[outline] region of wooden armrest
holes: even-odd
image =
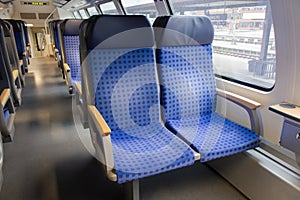
[[[70,68],[68,64],[66,63],[64,63],[64,68],[66,72],[70,72]]]
[[[226,91],[218,89],[217,90],[217,95],[218,95],[227,99],[233,102],[243,106],[249,109],[254,110],[260,107],[262,105],[259,103],[249,99],[233,93]]]
[[[259,103],[254,101],[236,94],[229,92],[223,90],[217,89],[217,95],[218,95],[227,99],[237,104],[245,109],[249,115],[250,119],[251,126],[251,130],[257,133],[258,134],[260,134],[261,130],[260,129],[260,121],[258,116],[257,109],[262,105]]]
[[[14,81],[18,78],[19,74],[18,70],[16,69],[14,70],[13,70],[12,74],[13,72],[13,77]]]
[[[3,107],[4,107],[8,100],[10,96],[10,89],[8,88],[6,89],[4,89],[1,94],[0,99],[0,101]]]
[[[80,97],[81,95],[82,97],[82,91],[80,82],[76,82],[78,81],[74,82],[74,85],[76,90]]]
[[[23,51],[22,56],[26,56],[26,52],[24,52]]]
[[[88,107],[88,111],[90,115],[98,130],[99,131],[104,135],[108,136],[109,134],[110,136],[111,130],[104,119],[103,118],[102,116],[96,108],[95,106],[89,105]]]

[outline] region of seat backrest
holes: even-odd
[[[8,76],[9,84],[11,91],[14,103],[18,107],[21,103],[20,97],[18,96],[17,89],[21,89],[21,84],[19,76],[18,77],[15,81],[14,79],[13,72],[13,70],[17,70],[19,71],[19,69],[17,69],[12,65],[7,47],[8,47],[6,41],[5,37],[5,32],[8,33],[9,33],[9,28],[7,23],[0,19],[0,25],[3,31],[3,39],[0,40],[0,44],[1,48],[0,48],[2,56],[3,61],[3,65],[0,67],[5,67]],[[19,75],[21,73],[17,74]]]
[[[61,55],[61,50],[59,38],[59,33],[58,26],[60,22],[61,24],[62,20],[56,20],[54,21],[53,22],[53,34],[55,47],[57,48],[59,55]]]
[[[24,21],[20,20],[17,20],[21,22],[23,29],[24,33],[25,43],[26,46],[30,44],[29,39],[28,30],[26,25]]]
[[[2,24],[5,38],[6,43],[7,47],[7,49],[9,56],[10,62],[12,69],[18,69],[19,71],[19,59],[16,45],[15,40],[14,34],[13,27],[9,22],[5,21],[1,21],[0,23]]]
[[[15,40],[17,47],[18,55],[20,60],[23,59],[23,53],[26,52],[26,48],[24,32],[22,23],[21,22],[17,20],[9,19],[8,22],[12,25],[14,34]]]
[[[62,22],[61,22],[59,26],[60,32],[62,59],[64,62],[68,64],[71,70],[71,74],[72,80],[79,81],[81,81],[80,60],[79,39],[79,27],[81,23],[84,20],[69,19],[67,19]]]
[[[95,105],[108,124],[112,131],[135,127],[146,126],[150,124],[159,122],[160,113],[158,104],[159,102],[158,88],[156,74],[156,69],[153,46],[154,44],[153,32],[150,24],[146,17],[137,15],[133,16],[119,16],[101,15],[90,18],[86,24],[85,41],[88,54],[85,60],[84,72],[87,76],[88,91],[86,92],[88,105]]]
[[[5,63],[3,51],[1,49],[3,48],[0,48],[0,94],[4,89],[9,88],[10,83],[8,77],[8,76],[5,65],[7,63]],[[3,29],[1,25],[0,26],[0,41],[3,40],[5,40],[4,35]]]
[[[181,119],[193,115],[207,114],[215,111],[216,103],[216,88],[212,62],[212,43],[214,32],[211,21],[206,16],[168,16],[164,17],[158,17],[153,24],[157,48],[156,55],[158,66],[158,71],[161,88],[161,102],[165,110],[165,117],[167,120],[172,119]]]

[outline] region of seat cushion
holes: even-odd
[[[193,148],[194,147],[201,155],[200,161],[204,162],[218,158],[231,155],[248,150],[259,146],[259,138],[255,133],[250,130],[235,123],[223,117],[216,113],[197,116],[191,116],[181,120],[168,120],[165,125],[171,130],[180,136],[186,138]]]
[[[111,133],[111,140],[112,140],[115,168],[118,178],[118,183],[122,183],[133,180],[157,174],[174,169],[194,164],[194,154],[190,147],[159,123],[153,123],[142,131],[143,127],[138,126],[129,130],[118,130]],[[144,138],[141,134],[141,131],[151,132],[151,135],[147,134]]]

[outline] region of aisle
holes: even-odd
[[[101,200],[116,200],[121,199],[125,196],[124,187],[107,180],[102,173],[102,167],[83,146],[79,138],[72,114],[72,98],[68,93],[64,82],[53,58],[36,58],[31,60],[32,64],[26,78],[26,88],[22,91],[23,105],[17,111],[15,124],[16,128],[14,142],[4,144],[4,181],[0,196],[0,200]],[[190,167],[143,179],[140,183],[142,200],[161,200],[204,199],[240,200],[247,199],[223,179],[203,164],[199,163]]]
[[[22,106],[17,109],[15,124],[16,130],[13,143],[4,144],[4,164],[3,169],[4,177],[4,181],[0,197],[1,200],[37,200],[47,199],[51,200],[62,199],[99,199],[99,196],[103,196],[103,184],[108,184],[102,174],[102,168],[98,163],[88,152],[81,143],[75,128],[72,113],[72,97],[69,95],[64,82],[53,58],[37,58],[31,59],[32,63],[26,78],[26,87],[22,92]],[[116,195],[121,195],[121,192],[116,192]],[[113,188],[118,191],[118,187]]]

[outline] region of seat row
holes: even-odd
[[[1,134],[0,147],[0,189],[3,179],[2,175],[3,155],[3,149],[2,142],[10,142],[13,140],[14,132],[14,120],[16,112],[16,108],[21,105],[21,92],[25,85],[25,74],[28,70],[30,48],[28,35],[27,28],[24,22],[20,20],[4,20],[0,19],[0,88],[0,130]]]
[[[204,162],[245,151],[259,146],[259,125],[256,111],[261,104],[217,88],[213,70],[212,45],[214,30],[210,19],[204,16],[172,16],[158,17],[152,27],[145,16],[119,16],[101,15],[92,17],[86,20],[64,20],[59,23],[62,61],[66,72],[70,73],[70,84],[75,87],[77,103],[80,112],[83,125],[89,128],[93,144],[96,150],[98,159],[104,164],[107,175],[111,180],[121,183],[131,181],[194,164],[198,160]],[[234,123],[216,112],[218,98],[228,100],[241,106],[248,112],[251,123],[251,130]]]
[[[15,113],[15,107],[21,106],[21,92],[23,87],[25,87],[25,74],[28,70],[29,58],[29,51],[30,47],[27,29],[24,22],[20,20],[4,20],[0,19],[0,41],[1,45],[0,54],[0,64],[1,68],[0,73],[1,100],[0,123],[0,127],[3,141],[5,142],[12,141],[14,129],[14,125],[13,125]]]

